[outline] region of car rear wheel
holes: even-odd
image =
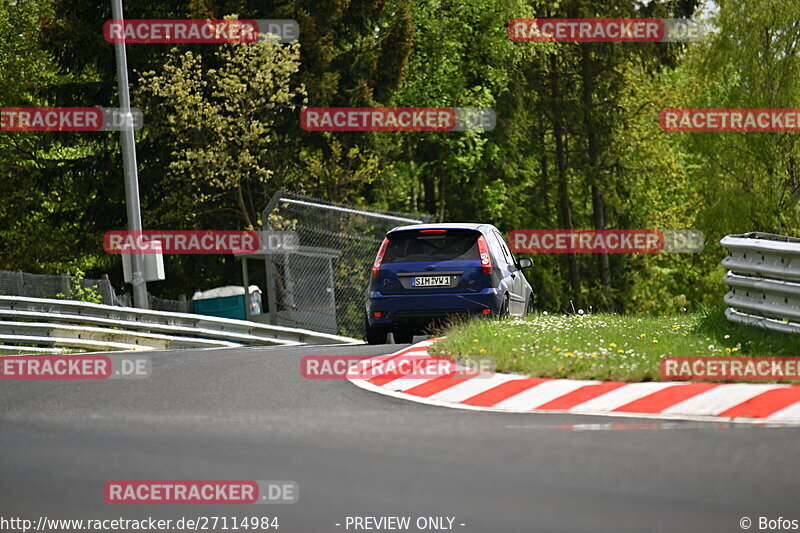
[[[499,314],[500,317],[505,317],[509,316],[510,312],[510,300],[508,295],[506,295],[501,306]]]
[[[365,317],[365,328],[366,332],[365,339],[368,344],[372,345],[385,344],[387,339],[387,331],[385,328],[378,326],[371,326]]]
[[[393,332],[393,335],[395,344],[408,344],[412,342],[413,338],[413,331],[404,329],[400,329]]]

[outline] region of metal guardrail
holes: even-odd
[[[730,289],[723,299],[727,305],[726,316],[730,322],[747,324],[781,332],[800,333],[800,238],[754,232],[745,234],[729,235],[720,240],[722,246],[728,250],[728,254],[720,263],[728,270],[723,279]]]
[[[11,296],[0,296],[0,351],[13,350],[13,345],[43,345],[104,350],[135,349],[219,348],[247,345],[291,345],[360,343],[357,339],[307,330],[194,314],[146,310],[75,301]]]

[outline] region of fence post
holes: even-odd
[[[70,276],[65,274],[60,276],[60,282],[63,288],[64,288],[63,293],[67,299],[71,299],[73,292],[72,281]]]
[[[28,296],[25,291],[24,276],[22,272],[18,271],[16,274],[17,294],[21,296]]]
[[[267,299],[269,310],[269,323],[273,325],[277,325],[277,308],[275,291],[276,291],[275,269],[272,260],[273,256],[267,253],[265,262],[266,268],[267,295]]]

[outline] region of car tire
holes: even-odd
[[[386,344],[387,336],[387,332],[386,328],[378,326],[371,326],[365,316],[365,338],[366,342],[370,345],[375,345]]]
[[[510,315],[510,299],[507,293],[506,295],[501,306],[499,314],[500,317],[506,317]]]
[[[413,339],[413,331],[400,329],[393,332],[393,335],[395,344],[410,344]]]
[[[387,332],[383,327],[378,327],[368,326],[366,333],[366,342],[371,345],[375,345],[386,344],[387,336]]]
[[[528,300],[526,307],[525,314],[529,315],[534,313],[534,300],[533,295],[531,295]]]

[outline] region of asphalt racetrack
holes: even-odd
[[[380,354],[396,351],[405,346],[277,347],[151,352],[152,375],[149,379],[82,381],[0,381],[0,517],[96,519],[199,516],[278,517],[279,533],[313,533],[392,530],[347,528],[347,517],[409,516],[415,533],[417,517],[450,517],[453,531],[489,533],[551,531],[742,531],[739,520],[747,516],[757,532],[759,517],[800,519],[797,497],[800,492],[800,428],[652,420],[549,414],[504,414],[456,410],[413,403],[363,390],[344,380],[312,380],[301,377],[299,360],[306,355]],[[108,480],[295,480],[300,486],[299,502],[285,505],[111,505],[104,502],[103,487]]]

